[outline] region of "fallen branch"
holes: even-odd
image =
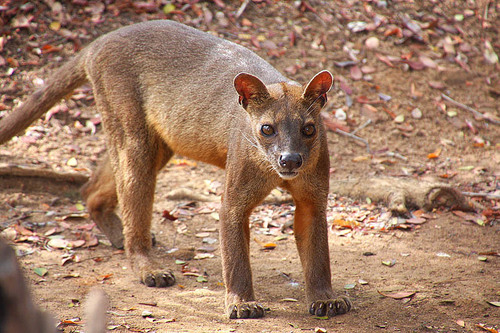
[[[488,199],[500,199],[500,195],[490,194],[491,193],[473,192],[463,192],[461,193],[465,196],[472,197],[480,197]]]
[[[237,19],[242,15],[250,1],[251,0],[245,0],[241,5],[235,15],[236,20]]]
[[[478,111],[466,105],[461,103],[442,93],[441,97],[450,103],[458,107],[470,112],[474,114],[474,116],[480,119],[485,119],[489,121],[494,124],[500,125],[500,121],[495,119],[493,119],[490,117],[486,117],[485,115]]]
[[[89,177],[83,174],[75,172],[58,172],[53,170],[37,168],[21,166],[19,165],[13,165],[2,163],[0,166],[0,177],[27,177],[44,178],[56,181],[63,182],[74,183],[80,185],[87,182]]]
[[[365,123],[361,125],[350,133],[354,135],[356,134],[356,133],[364,128],[370,124],[371,124],[372,120],[370,119],[368,119]]]
[[[394,157],[400,159],[404,161],[408,161],[408,158],[403,155],[400,154],[396,152],[388,151],[383,155],[390,157]]]
[[[359,141],[365,144],[366,148],[368,153],[371,154],[371,152],[368,141],[360,137],[348,132],[346,132],[342,130],[337,128],[335,131],[337,133],[351,138]]]

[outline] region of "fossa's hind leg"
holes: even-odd
[[[115,212],[118,202],[116,191],[116,186],[112,168],[107,156],[92,175],[89,181],[82,187],[81,192],[84,199],[91,218],[108,238],[114,247],[119,248],[123,248],[124,244],[122,222]]]
[[[107,145],[110,165],[113,172],[116,191],[116,198],[120,208],[123,228],[124,247],[131,263],[141,282],[148,286],[165,287],[175,284],[175,278],[169,270],[163,270],[150,256],[152,242],[150,233],[155,186],[157,172],[163,167],[173,154],[172,150],[160,139],[154,130],[147,124],[145,113],[142,107],[141,98],[135,88],[138,84],[129,80],[119,80],[107,71],[96,73],[100,80],[93,81],[96,103],[103,119],[103,123],[107,133]]]

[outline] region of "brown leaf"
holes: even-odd
[[[164,210],[162,214],[162,217],[167,219],[171,221],[173,221],[177,220],[177,217],[173,216],[168,210]]]
[[[332,119],[330,115],[322,111],[321,115],[323,119],[324,124],[327,128],[328,129],[334,132],[338,129],[339,129],[345,132],[350,132],[349,128],[343,124],[333,119]]]
[[[416,70],[423,70],[425,68],[424,64],[418,61],[404,60],[406,61],[401,61],[409,65],[411,69]]]
[[[397,27],[398,26],[390,25],[387,30],[384,32],[384,36],[386,37],[394,35],[398,38],[402,38],[403,36],[403,34],[401,28]]]
[[[394,64],[391,62],[387,56],[376,53],[376,57],[381,61],[390,67],[394,67]]]
[[[429,81],[428,83],[430,87],[434,89],[438,89],[441,90],[446,88],[446,85],[443,83],[439,81]]]
[[[419,61],[426,67],[431,68],[437,68],[438,66],[436,62],[430,58],[424,55],[420,55],[419,57]]]
[[[213,1],[217,6],[221,8],[225,8],[225,3],[221,0],[213,0]]]
[[[262,248],[264,250],[272,250],[276,248],[277,244],[273,243],[267,243],[263,242],[256,238],[254,238],[254,241],[258,243]]]
[[[439,148],[437,149],[433,152],[428,154],[427,157],[429,159],[435,159],[439,157],[442,150],[443,149]]]
[[[380,294],[386,297],[392,298],[395,299],[402,299],[411,297],[415,295],[416,293],[416,291],[408,292],[402,291],[404,292],[398,292],[394,293],[386,294],[380,291],[378,291],[379,293]]]
[[[352,95],[353,92],[352,88],[348,85],[348,83],[342,80],[341,82],[340,80],[340,88],[348,95]]]
[[[343,228],[347,228],[352,229],[360,225],[359,224],[357,221],[352,220],[350,221],[342,219],[334,219],[332,223],[334,225]]]
[[[367,99],[369,98],[364,95],[361,95],[356,98],[356,102],[362,104],[381,104],[386,103],[382,100],[373,100]]]
[[[76,229],[81,230],[88,231],[92,231],[93,229],[96,225],[95,223],[87,223],[89,224],[85,224],[77,226]]]
[[[33,15],[31,15],[27,17],[23,15],[18,15],[11,20],[11,27],[14,28],[28,28],[30,27],[30,23],[33,19],[34,18]]]
[[[102,275],[97,278],[99,281],[103,281],[111,279],[111,278],[113,275],[113,273],[109,273],[111,274],[106,274]]]
[[[84,232],[82,235],[82,240],[86,241],[85,242],[85,247],[93,247],[98,245],[99,243],[99,241],[97,237],[94,233],[90,232]]]
[[[363,104],[360,111],[362,116],[364,116],[376,123],[383,120],[386,116],[382,113],[378,112],[378,110],[373,106],[369,104]]]
[[[364,74],[371,74],[375,72],[376,70],[376,68],[372,66],[366,65],[365,65],[361,67],[361,72]]]
[[[362,79],[363,74],[362,73],[360,69],[357,65],[355,65],[350,68],[350,74],[352,79],[354,80],[358,80]]]
[[[32,236],[34,234],[33,231],[30,230],[20,225],[14,225],[14,227],[13,227],[16,231],[18,235],[28,236]]]
[[[414,217],[412,218],[411,218],[407,220],[406,219],[406,223],[411,224],[422,224],[427,222],[427,220],[423,218],[418,217]]]
[[[479,323],[481,324],[476,324],[476,327],[480,328],[485,331],[492,333],[498,333],[498,330],[494,329],[496,328],[486,326],[485,324]]]
[[[42,54],[46,54],[55,52],[59,52],[61,49],[61,47],[56,47],[50,44],[47,44],[41,47]]]
[[[86,241],[82,239],[78,239],[80,240],[73,240],[68,242],[68,245],[72,248],[78,248],[83,246],[84,244],[85,246]]]

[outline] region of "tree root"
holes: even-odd
[[[376,177],[372,178],[366,178],[343,180],[332,180],[330,183],[330,191],[339,195],[363,200],[367,198],[375,202],[382,202],[386,204],[390,210],[399,214],[403,214],[407,213],[409,208],[421,208],[428,210],[442,206],[467,211],[473,211],[476,207],[457,189],[447,184],[436,182],[408,178],[388,177]]]
[[[73,183],[78,185],[82,185],[88,181],[89,177],[81,173],[75,172],[59,172],[52,170],[32,167],[28,167],[17,165],[13,165],[4,163],[0,163],[0,177],[25,177],[42,178],[55,181]]]

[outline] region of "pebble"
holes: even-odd
[[[394,122],[399,123],[403,123],[405,119],[404,115],[401,114],[399,115],[394,118]]]
[[[366,39],[365,44],[366,47],[371,50],[377,49],[380,45],[379,39],[376,37],[368,37],[370,38]]]
[[[421,119],[422,117],[422,111],[418,108],[416,108],[411,111],[412,118],[413,117],[415,119]]]
[[[335,118],[339,120],[346,120],[347,116],[345,112],[342,108],[340,108],[335,111]]]

